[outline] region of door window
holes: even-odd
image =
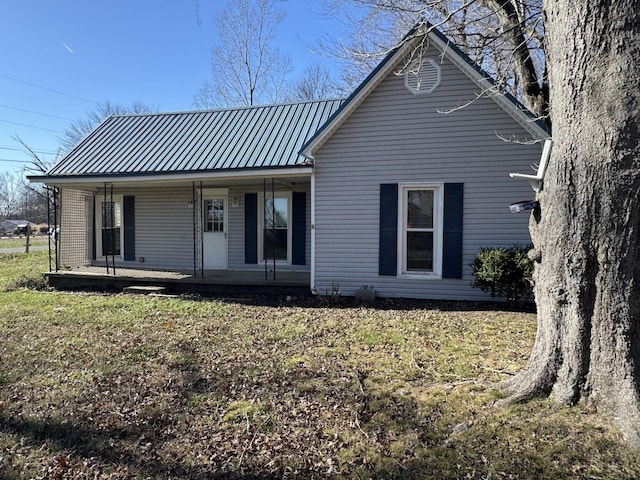
[[[204,202],[204,232],[224,232],[224,199],[206,199]]]

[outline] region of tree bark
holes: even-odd
[[[482,0],[481,4],[485,5],[496,14],[502,28],[502,34],[505,38],[512,51],[513,67],[522,87],[522,99],[531,111],[538,117],[549,123],[549,97],[548,86],[543,73],[543,78],[539,79],[534,64],[531,52],[527,43],[527,26],[524,19],[520,18],[516,1],[510,0]]]
[[[529,362],[521,373],[503,384],[514,400],[547,395],[565,404],[587,401],[617,426],[629,444],[640,449],[640,87],[640,0],[591,1],[549,0],[545,3],[546,35],[554,144],[542,191],[538,195],[539,207],[532,215],[530,227],[534,248],[532,255],[536,263],[534,276],[536,301],[538,309],[538,332]]]

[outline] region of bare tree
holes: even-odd
[[[291,92],[288,96],[288,100],[293,101],[304,101],[341,98],[348,94],[333,77],[330,71],[320,63],[314,63],[304,71],[298,82],[291,87]]]
[[[406,14],[408,2],[416,5],[416,13],[427,14],[421,7],[428,4],[442,26],[457,15],[468,23],[457,37],[462,47],[485,67],[490,57],[497,67],[501,59],[508,60],[513,73],[505,75],[502,85],[517,93],[539,114],[550,112],[554,144],[542,191],[537,194],[539,206],[533,211],[530,226],[534,249],[529,253],[535,264],[535,291],[538,325],[534,347],[525,370],[500,385],[510,394],[508,402],[525,400],[537,396],[550,396],[561,404],[590,403],[618,427],[629,444],[640,449],[640,88],[640,0],[588,0],[547,0],[544,11],[544,26],[538,2],[527,4],[518,0],[454,2],[352,0],[378,8],[396,7]],[[487,51],[487,57],[477,56],[493,45],[502,45],[496,53]],[[464,43],[482,37],[483,49],[474,51],[477,43]],[[544,35],[545,52],[540,51]]]
[[[542,17],[542,0],[327,0],[332,14],[342,17],[345,24],[352,26],[348,42],[325,40],[322,46],[323,50],[346,61],[343,76],[345,81],[353,86],[358,83],[387,52],[398,44],[409,29],[418,23],[427,21],[442,31],[458,46],[496,80],[499,85],[519,98],[536,114],[542,118],[548,119],[548,88],[546,78],[546,64],[543,46],[544,32]],[[354,5],[359,8],[347,8],[346,5]]]
[[[0,218],[4,219],[13,216],[17,210],[20,197],[21,186],[21,182],[18,176],[9,172],[0,172]]]
[[[133,102],[129,107],[106,100],[105,102],[99,105],[93,110],[88,113],[85,119],[72,122],[66,129],[62,136],[59,140],[64,151],[69,151],[75,146],[101,122],[110,115],[136,114],[149,113],[158,110],[141,102]]]
[[[198,108],[207,108],[250,105],[281,101],[286,94],[285,78],[290,69],[291,60],[274,46],[275,34],[285,15],[283,10],[277,8],[275,0],[232,0],[215,18],[217,41],[211,51],[212,59],[212,77],[204,83],[194,98],[194,105]]]
[[[49,215],[52,206],[48,203],[53,201],[54,196],[52,193],[54,187],[50,186],[33,184],[22,178],[19,186],[17,184],[17,199],[14,210],[16,218],[26,219],[36,223],[50,223]],[[16,135],[13,139],[18,142],[31,157],[31,161],[24,169],[25,173],[45,174],[57,158],[51,161],[46,161],[23,140]]]

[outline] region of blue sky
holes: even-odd
[[[220,0],[199,0],[199,24],[194,0],[15,0],[3,2],[0,26],[0,171],[19,172],[30,158],[12,137],[18,136],[48,161],[53,160],[59,145],[58,139],[71,121],[86,118],[88,112],[106,100],[126,105],[138,100],[162,111],[193,110],[193,97],[210,73],[210,51],[215,41],[213,17],[227,2]],[[278,47],[292,58],[295,78],[314,61],[329,62],[310,51],[322,36],[339,36],[340,24],[323,14],[323,0],[280,0],[280,4],[287,14],[277,39]]]

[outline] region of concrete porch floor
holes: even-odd
[[[194,271],[167,271],[121,268],[117,267],[115,275],[106,271],[106,267],[91,266],[46,273],[50,286],[58,289],[99,290],[119,290],[133,286],[155,286],[162,287],[169,293],[196,293],[204,295],[235,294],[310,295],[310,272],[276,271],[275,280],[270,270],[266,279],[264,271],[247,271],[207,270],[193,275]]]

